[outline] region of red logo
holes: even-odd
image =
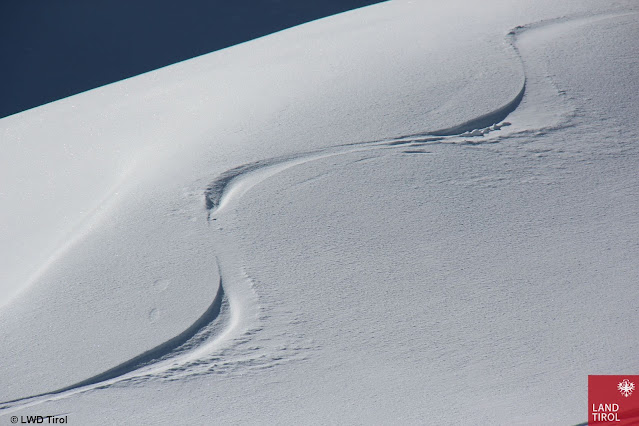
[[[639,391],[635,391],[637,385],[639,385],[639,375],[588,375],[588,425],[617,425],[621,426],[632,425],[639,425]]]

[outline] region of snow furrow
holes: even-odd
[[[177,364],[189,361],[188,353],[195,346],[200,346],[202,341],[214,341],[224,333],[224,329],[229,327],[225,324],[219,324],[224,303],[227,298],[224,291],[223,280],[221,274],[216,294],[212,302],[202,315],[190,326],[181,333],[155,347],[136,356],[108,370],[71,385],[52,391],[0,403],[0,412],[10,409],[33,405],[53,399],[57,399],[97,388],[103,388],[134,377],[149,376],[171,368]]]

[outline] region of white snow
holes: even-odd
[[[586,421],[587,374],[630,374],[638,370],[639,228],[639,133],[635,125],[639,110],[639,10],[634,2],[461,1],[393,1],[323,19],[1,119],[0,233],[1,237],[0,417],[68,413],[69,424],[280,424],[573,424]]]

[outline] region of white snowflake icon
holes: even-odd
[[[631,395],[635,388],[635,384],[627,379],[624,379],[623,381],[619,383],[617,387],[623,396],[628,397]]]

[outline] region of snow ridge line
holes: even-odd
[[[284,157],[261,160],[241,165],[228,170],[222,173],[213,181],[207,186],[204,192],[205,200],[205,206],[209,213],[206,220],[210,220],[210,213],[221,206],[224,189],[229,187],[230,183],[241,175],[249,173],[258,169],[281,163],[297,157],[288,156]]]
[[[207,221],[211,221],[212,215],[225,205],[233,188],[238,186],[242,180],[250,176],[255,176],[250,182],[246,182],[238,198],[252,186],[269,177],[296,165],[332,156],[341,155],[360,151],[394,147],[414,143],[424,144],[429,143],[448,143],[463,142],[459,138],[482,136],[510,125],[508,122],[501,122],[520,104],[525,92],[525,81],[516,97],[505,105],[496,110],[475,118],[457,126],[432,132],[399,136],[386,139],[345,144],[325,149],[306,152],[290,156],[273,158],[244,164],[227,170],[216,177],[204,190],[204,202],[207,213]]]
[[[0,412],[24,404],[36,404],[50,397],[70,392],[77,393],[97,388],[106,387],[117,382],[131,378],[136,376],[129,374],[163,360],[167,361],[183,352],[180,348],[188,351],[190,341],[216,321],[220,315],[225,295],[221,273],[220,275],[218,289],[212,302],[201,316],[184,331],[170,339],[110,369],[74,384],[56,390],[7,401],[0,402]],[[145,375],[153,371],[140,374]]]
[[[413,142],[424,143],[440,142],[447,139],[450,143],[455,141],[451,138],[483,136],[492,131],[498,130],[511,124],[503,121],[506,117],[516,110],[525,95],[526,87],[526,79],[523,59],[515,43],[516,39],[515,35],[522,30],[526,30],[529,26],[516,26],[506,36],[509,44],[517,56],[524,71],[524,76],[521,87],[515,97],[499,108],[451,127],[436,130],[398,136],[379,140],[358,142],[339,145],[328,149],[303,152],[288,156],[255,161],[234,167],[223,172],[214,179],[204,190],[204,199],[207,212],[207,221],[211,221],[211,215],[221,207],[230,189],[244,176],[252,174],[260,169],[268,169],[279,165],[278,170],[268,174],[270,176],[292,166],[328,156],[344,154],[367,148],[372,149],[377,148],[381,145],[391,146],[408,144]]]

